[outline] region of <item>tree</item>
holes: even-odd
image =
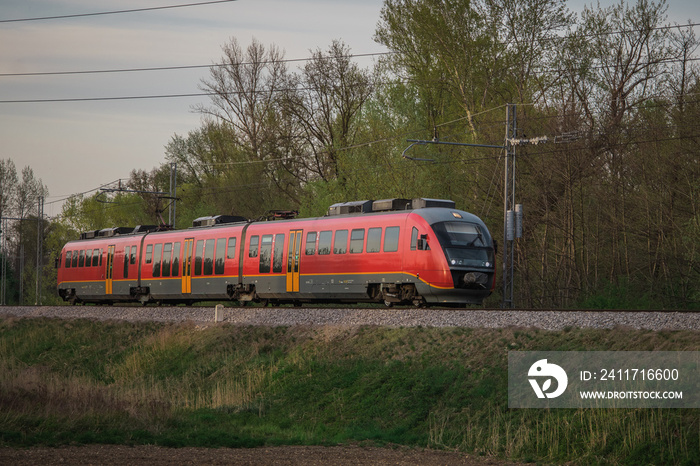
[[[301,166],[293,172],[306,183],[316,178],[326,181],[335,179],[344,182],[339,166],[340,152],[354,143],[357,130],[355,121],[363,106],[372,94],[374,87],[374,78],[369,71],[361,69],[351,62],[351,50],[341,41],[334,41],[325,54],[319,49],[315,51],[300,73],[290,75],[283,99],[284,118],[290,119],[289,128],[295,129],[296,134],[290,135],[301,142],[295,158]]]

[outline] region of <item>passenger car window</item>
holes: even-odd
[[[195,268],[194,272],[195,276],[202,276],[203,249],[204,251],[204,240],[199,240],[196,242],[195,253]]]
[[[315,232],[308,232],[306,238],[305,254],[308,255],[313,255],[315,254],[317,233]]]
[[[249,247],[249,256],[250,258],[254,258],[258,256],[258,252],[259,236],[256,235],[251,237]]]
[[[161,265],[162,243],[157,243],[154,248],[153,267],[153,277],[160,277],[161,271]]]
[[[178,242],[174,244],[174,250],[172,264],[172,276],[179,276],[179,261],[181,250],[181,244],[182,243]],[[132,250],[132,255],[133,253],[133,248]]]
[[[228,241],[227,258],[228,259],[235,259],[236,255],[236,246],[237,238],[235,237],[230,237]]]
[[[272,245],[272,241],[273,235],[263,235],[260,251],[259,273],[269,273],[271,264]]]
[[[214,253],[215,241],[214,239],[206,240],[205,247],[204,259],[203,268],[203,275],[212,275],[213,273]]]
[[[394,252],[398,251],[399,235],[400,231],[400,227],[396,226],[392,227],[387,227],[385,231],[384,244],[384,252]]]
[[[284,241],[285,235],[283,234],[276,234],[274,244],[273,267],[273,273],[282,273],[283,259]]]
[[[367,240],[366,251],[369,253],[373,253],[380,252],[381,239],[382,229],[381,227],[376,227],[374,228],[370,228],[367,233]]]
[[[170,277],[171,265],[172,243],[166,243],[163,248],[162,272],[162,277]]]
[[[333,250],[334,254],[344,254],[347,252],[348,236],[348,230],[339,230],[335,231],[334,246]]]
[[[350,253],[362,253],[363,251],[365,231],[364,229],[355,229],[351,231],[350,248]]]
[[[126,246],[125,248],[124,259],[123,276],[124,278],[128,278],[129,270],[129,260],[131,247],[130,246]]]
[[[319,236],[318,255],[326,255],[330,254],[331,250],[332,235],[332,231],[321,231]]]
[[[226,244],[226,238],[218,238],[216,245],[215,270],[215,274],[219,275],[224,274],[225,266]]]

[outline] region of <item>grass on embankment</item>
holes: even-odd
[[[279,328],[216,326],[202,329],[189,324],[70,321],[43,319],[0,319],[0,446],[56,445],[77,443],[154,444],[169,446],[233,447],[284,444],[333,444],[345,442],[389,443],[461,450],[525,461],[592,463],[632,463],[695,464],[700,462],[700,414],[697,410],[661,409],[507,409],[507,350],[697,350],[700,346],[699,332],[655,332],[624,329],[548,331],[529,329],[341,328],[337,327]]]

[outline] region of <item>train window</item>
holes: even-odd
[[[157,243],[159,244],[155,244],[153,259],[153,272],[152,277],[161,277],[161,267],[162,247],[163,247],[162,243]]]
[[[174,242],[174,250],[172,262],[172,276],[177,277],[175,276],[179,276],[179,263],[181,248],[181,244],[180,242],[176,242],[175,244]]]
[[[477,225],[471,223],[459,222],[445,222],[436,225],[435,230],[440,237],[440,241],[446,246],[463,246],[472,247],[470,246],[482,247],[486,246],[484,237]]]
[[[195,265],[194,276],[202,276],[202,265],[203,257],[204,241],[199,239],[196,243],[195,252],[195,259],[194,261]]]
[[[216,242],[215,272],[215,274],[220,275],[224,274],[225,268],[226,246],[226,238],[219,238]]]
[[[135,265],[137,260],[137,249],[138,247],[134,245],[131,249],[130,263],[131,265]]]
[[[72,251],[67,251],[66,253],[65,266],[66,268],[70,268],[71,266],[72,255]]]
[[[249,245],[249,256],[250,258],[254,258],[258,256],[258,252],[259,236],[256,235],[251,237]]]
[[[334,248],[333,250],[334,254],[344,254],[347,252],[348,234],[348,230],[337,230],[335,233],[334,244]]]
[[[273,235],[263,235],[261,244],[260,248],[260,252],[259,273],[269,273],[271,264],[272,244]]]
[[[364,244],[365,230],[363,229],[355,229],[351,231],[350,248],[350,253],[362,253]]]
[[[172,243],[165,243],[163,249],[162,272],[162,277],[169,277],[171,274],[171,265],[172,247]]]
[[[90,267],[92,262],[92,250],[88,249],[87,251],[86,249],[86,254],[85,265],[86,267]]]
[[[381,227],[377,227],[368,229],[367,236],[366,252],[373,253],[380,252],[381,241],[382,229]]]
[[[387,227],[385,231],[384,242],[384,252],[394,252],[398,251],[399,235],[400,231],[400,227],[397,226],[393,227]]]
[[[215,241],[214,239],[206,240],[205,247],[204,259],[203,270],[203,275],[212,275],[213,273],[214,253]]]
[[[147,245],[146,252],[146,259],[145,257],[146,262],[144,263],[148,264],[151,264],[152,262],[152,255],[153,245]]]
[[[317,233],[315,232],[308,232],[306,238],[305,254],[308,255],[313,255],[315,254]]]
[[[79,257],[79,267],[84,267],[85,263],[85,250],[80,250]]]
[[[319,236],[318,253],[320,255],[326,255],[330,254],[331,249],[332,237],[332,231],[321,231]]]
[[[77,267],[78,265],[78,260],[79,252],[78,250],[74,250],[72,256],[72,267]]]
[[[281,273],[283,264],[283,256],[284,242],[285,234],[277,234],[275,237],[274,247],[273,264],[273,273]]]
[[[99,256],[99,266],[102,266],[102,249],[97,250],[99,251],[98,258]],[[93,256],[94,258],[94,253]],[[93,260],[94,262],[94,259]],[[93,264],[94,266],[94,263]]]
[[[129,267],[130,248],[130,246],[126,246],[125,249],[124,257],[123,272],[123,277],[128,279]]]
[[[236,237],[230,237],[228,241],[227,259],[235,259],[236,255],[236,243],[237,241]]]
[[[418,236],[418,229],[415,227],[412,228],[410,247],[411,250],[417,250]]]

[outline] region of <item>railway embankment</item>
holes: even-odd
[[[102,308],[87,306],[55,308],[52,315],[40,316],[39,308],[17,315],[0,314],[0,446],[16,448],[84,444],[154,445],[169,447],[266,447],[278,445],[395,445],[451,451],[521,462],[639,464],[697,464],[700,460],[700,416],[692,409],[508,409],[507,356],[509,351],[687,351],[700,349],[700,332],[697,328],[657,330],[607,322],[599,328],[569,322],[556,329],[539,328],[515,319],[509,324],[493,325],[432,325],[416,317],[433,311],[389,308],[380,312],[405,316],[391,324],[369,320],[351,321],[347,315],[323,321],[320,315],[332,315],[328,309],[307,310],[229,309],[223,324],[197,318],[206,308]],[[268,320],[270,314],[290,318],[298,311],[307,314],[306,320],[286,321]],[[150,314],[151,319],[117,318],[119,313]],[[113,315],[99,318],[90,313],[106,309]],[[60,315],[61,308],[85,314]],[[359,310],[376,316],[377,310]]]

